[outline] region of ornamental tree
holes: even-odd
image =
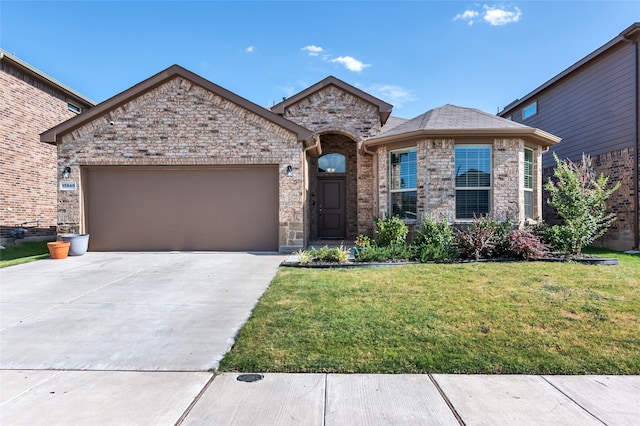
[[[569,160],[561,160],[554,152],[554,158],[557,165],[553,176],[544,186],[551,196],[547,201],[549,205],[555,208],[564,222],[560,225],[554,225],[558,234],[566,235],[568,246],[572,254],[580,254],[583,248],[605,233],[616,219],[615,214],[606,214],[606,201],[620,186],[619,182],[611,188],[607,188],[609,179],[602,174],[597,178],[590,156],[583,154],[581,163],[574,163]]]

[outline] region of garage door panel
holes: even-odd
[[[87,172],[85,213],[90,240],[90,250],[104,251],[129,250],[278,250],[278,178],[277,167],[256,167],[234,168],[200,168],[178,169],[103,167],[89,168]]]

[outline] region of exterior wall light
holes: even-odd
[[[287,177],[291,177],[293,174],[293,170],[292,165],[288,165],[286,168],[286,175]]]
[[[69,178],[71,172],[71,168],[68,166],[67,166],[63,169],[62,176],[65,179]]]

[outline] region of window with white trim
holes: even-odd
[[[476,216],[485,215],[489,214],[490,208],[491,183],[492,167],[492,154],[490,145],[457,145],[455,148],[455,176],[456,210],[456,219],[472,219]]]
[[[389,177],[390,199],[390,214],[405,219],[416,219],[417,215],[417,164],[416,147],[407,149],[391,151],[389,159]]]
[[[534,211],[534,191],[533,193],[534,185],[534,151],[530,149],[525,149],[524,154],[524,203],[525,219],[533,219]]]

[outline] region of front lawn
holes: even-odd
[[[619,266],[596,266],[571,263],[531,262],[497,263],[429,264],[357,269],[313,269],[281,268],[241,332],[235,345],[219,365],[221,371],[271,372],[414,373],[619,374],[640,374],[640,256],[598,251],[599,256],[619,257]]]

